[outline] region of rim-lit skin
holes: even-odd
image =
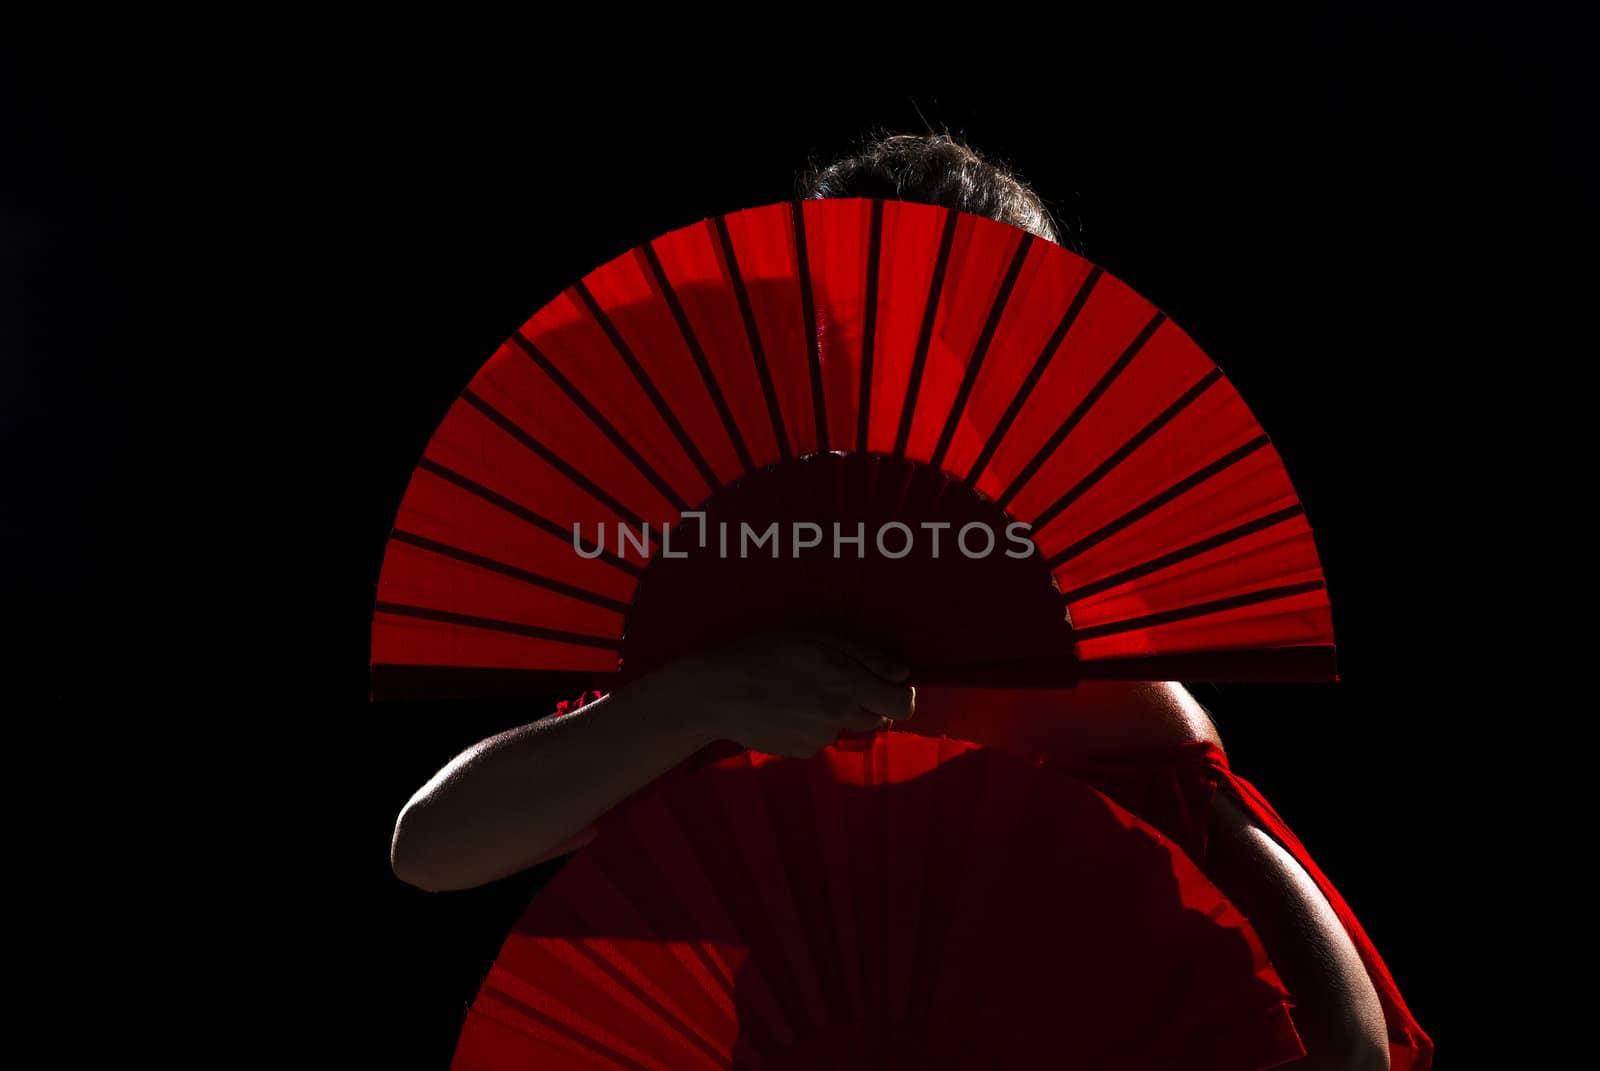
[[[1222,747],[1221,738],[1207,711],[1184,686],[1176,682],[1085,681],[1070,689],[1002,690],[929,685],[916,688],[914,715],[896,728],[932,736],[944,735],[1031,754],[1043,752],[1091,757],[1151,749],[1204,739]]]

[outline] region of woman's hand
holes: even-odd
[[[908,718],[913,714],[915,691],[907,682],[909,669],[873,649],[842,638],[818,633],[788,632],[757,636],[718,650],[682,657],[656,671],[694,695],[706,735],[734,741],[751,750],[797,758],[809,758],[836,741],[842,731],[871,732]]]
[[[806,758],[835,742],[842,730],[868,731],[911,715],[913,698],[906,667],[895,665],[878,653],[837,638],[789,633],[753,638],[723,649],[676,659],[565,716],[543,718],[482,741],[453,759],[413,796],[398,818],[391,846],[391,863],[401,880],[430,891],[470,888],[520,870],[571,844],[600,816],[711,742],[728,738],[757,751]]]

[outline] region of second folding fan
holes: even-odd
[[[538,892],[509,934],[467,1013],[452,1066],[458,1071],[578,1068],[873,1071],[994,1068],[1195,1069],[1253,1071],[1304,1057],[1288,994],[1251,925],[1173,842],[1085,782],[1050,763],[960,741],[889,732],[876,734],[862,751],[832,746],[805,760],[745,751],[672,772],[602,818],[598,837]]]

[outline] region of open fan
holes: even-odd
[[[506,942],[469,1011],[455,1055],[455,1068],[688,1068],[845,1069],[1037,1067],[1259,1069],[1304,1056],[1284,991],[1249,925],[1172,842],[1077,778],[1038,762],[965,743],[893,732],[876,734],[867,750],[827,749],[809,761],[746,752],[658,782],[605,818],[598,841],[574,857],[534,899]]]
[[[1335,671],[1330,610],[1310,527],[1274,447],[1221,372],[1174,323],[1116,279],[1069,251],[1005,224],[933,205],[863,198],[779,203],[709,219],[650,241],[590,273],[540,310],[499,348],[451,407],[411,478],[383,557],[372,633],[373,696],[545,694],[618,680],[680,652],[762,627],[825,627],[877,645],[913,665],[913,681],[1064,685],[1083,678],[1333,680]]]

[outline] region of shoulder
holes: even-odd
[[[1210,812],[1205,873],[1215,886],[1249,918],[1268,956],[1296,1003],[1292,1014],[1309,1054],[1306,1068],[1377,1069],[1389,1067],[1385,1012],[1355,945],[1331,904],[1299,862],[1226,794],[1219,791]]]
[[[1086,757],[1102,757],[1203,742],[1222,748],[1221,737],[1209,713],[1184,686],[1176,682],[1111,682],[1089,681],[1080,683],[1074,691],[1064,738],[1074,751]]]
[[[994,690],[933,687],[917,690],[916,712],[905,728],[930,735],[943,734],[1031,754],[1050,752],[1064,757],[1101,758],[1204,742],[1223,748],[1220,735],[1208,712],[1181,683],[1168,682],[1085,681],[1067,690]]]

